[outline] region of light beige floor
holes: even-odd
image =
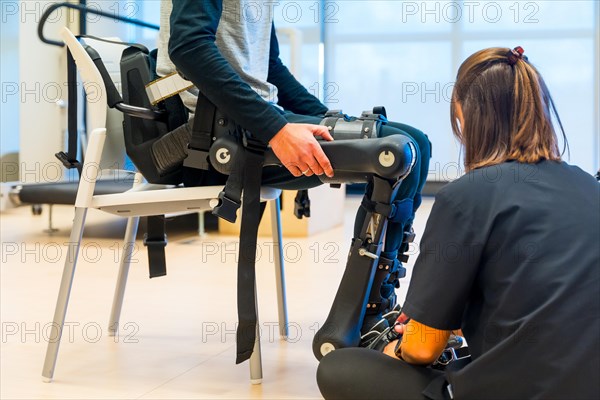
[[[124,305],[121,336],[114,338],[107,336],[107,325],[118,266],[114,259],[119,255],[124,222],[99,212],[90,212],[66,320],[71,328],[65,329],[53,383],[43,383],[41,377],[49,326],[51,322],[64,261],[72,214],[71,207],[55,207],[55,226],[61,230],[52,236],[43,233],[47,223],[46,216],[33,217],[27,206],[1,215],[2,251],[0,313],[2,328],[0,367],[1,398],[103,399],[282,398],[321,398],[315,380],[317,362],[312,353],[311,342],[315,331],[326,317],[345,264],[354,214],[360,198],[351,198],[346,202],[345,226],[305,239],[285,239],[287,292],[291,334],[287,342],[280,340],[276,326],[277,316],[274,275],[269,241],[261,239],[258,246],[262,254],[257,266],[264,378],[262,385],[250,385],[248,364],[235,365],[235,324],[236,318],[235,273],[235,238],[211,234],[205,237],[174,237],[167,247],[168,276],[149,280],[145,250],[142,246],[134,255]],[[417,242],[421,235],[433,201],[427,198],[419,211],[416,222]],[[399,298],[404,299],[408,278],[399,291]],[[409,259],[409,275],[417,254]]]

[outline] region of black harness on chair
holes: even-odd
[[[77,168],[81,179],[82,163],[77,160],[78,132],[78,95],[77,68],[74,58],[67,47],[68,98],[68,143],[67,152],[61,151],[55,155],[67,169]],[[149,272],[150,278],[166,275],[166,261],[164,249],[167,243],[165,232],[165,223],[164,216],[151,216],[147,218],[147,232],[144,237],[144,244],[148,249]],[[98,69],[105,85],[107,104],[110,108],[118,108],[124,101],[114,84],[99,54],[90,46],[84,44],[84,48]],[[142,45],[100,38],[90,35],[80,35],[76,38],[87,38],[108,43],[130,46],[140,52],[145,54],[149,51]]]
[[[219,195],[219,203],[213,210],[213,214],[232,223],[237,220],[237,210],[241,207],[243,194],[243,204],[239,244],[237,291],[238,325],[236,338],[237,342],[237,351],[236,364],[251,358],[256,338],[257,317],[256,302],[255,269],[258,229],[265,207],[261,202],[260,194],[264,156],[267,145],[246,134],[243,129],[237,128],[243,145],[243,151],[239,151],[234,155],[233,166],[223,191]],[[205,170],[209,170],[209,150],[213,142],[216,112],[216,107],[203,94],[199,93],[194,120],[191,139],[188,148],[188,155],[184,162],[183,166]]]
[[[266,145],[255,139],[232,121],[229,125],[208,99],[200,92],[197,100],[196,113],[187,150],[187,157],[182,161],[183,166],[203,171],[211,169],[209,152],[216,135],[227,132],[239,143],[244,143],[233,155],[233,166],[224,189],[219,196],[219,204],[212,210],[214,214],[231,222],[235,222],[242,200],[242,192],[244,199],[240,237],[240,251],[238,265],[238,305],[239,323],[237,335],[238,354],[236,362],[240,363],[251,357],[256,338],[257,318],[255,288],[255,263],[258,227],[265,208],[260,201],[260,192]],[[123,78],[123,99],[117,90],[98,53],[89,46],[84,46],[97,67],[105,84],[108,107],[120,110],[125,114],[124,127],[126,151],[139,170],[150,183],[176,185],[181,183],[180,166],[174,165],[174,171],[161,170],[152,156],[152,146],[156,141],[187,120],[187,117],[174,126],[176,118],[171,119],[171,114],[175,113],[174,118],[182,115],[176,111],[185,110],[182,103],[178,100],[170,107],[164,100],[170,100],[169,95],[152,103],[143,88],[154,78],[152,54],[143,46],[129,43],[118,42],[87,36],[94,39],[119,44],[131,45],[123,53],[121,61],[121,74]],[[150,278],[166,275],[166,262],[164,250],[166,243],[164,216],[152,216],[147,219],[148,229],[143,242],[148,248]],[[56,155],[67,168],[78,168],[81,176],[81,164],[77,159],[77,77],[74,59],[69,52],[68,57],[69,96],[69,136],[67,153],[61,152]]]

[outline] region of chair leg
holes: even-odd
[[[284,270],[284,262],[282,240],[281,215],[280,212],[280,197],[270,202],[273,242],[273,248],[275,268],[276,284],[278,308],[278,314],[279,330],[281,338],[286,339],[288,336],[288,320],[286,294]]]
[[[256,331],[255,341],[252,354],[249,360],[250,372],[250,378],[251,384],[256,385],[261,384],[263,376],[262,365],[262,360],[260,338],[260,326],[258,316],[258,307],[256,285],[255,288],[255,306],[257,310],[257,314]]]
[[[120,262],[120,266],[113,301],[109,323],[108,332],[110,336],[114,336],[118,334],[120,316],[121,314],[124,296],[131,259],[135,246],[135,240],[139,224],[139,217],[129,217],[127,223],[124,240],[123,251]]]
[[[76,207],[74,219],[68,247],[67,259],[66,259],[62,277],[56,306],[45,358],[42,374],[45,382],[51,382],[53,377],[61,338],[64,325],[67,308],[73,281],[76,264],[82,238],[87,211],[87,208]]]

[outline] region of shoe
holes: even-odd
[[[401,307],[396,303],[397,297],[393,288],[391,294],[382,302],[383,310],[380,312],[370,314],[368,310],[364,317],[361,333],[365,334],[374,329],[377,325],[383,324],[383,326],[376,327],[379,332],[392,325],[399,314]],[[396,314],[396,318],[392,317]]]
[[[394,340],[398,339],[399,335],[393,328],[393,324],[382,331],[381,332],[373,330],[362,336],[359,346],[379,351],[383,351],[384,347]]]

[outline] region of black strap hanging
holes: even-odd
[[[167,244],[167,237],[165,231],[165,219],[164,215],[160,215],[156,216],[147,216],[147,232],[144,236],[143,243],[148,249],[149,277],[153,278],[167,275],[166,274],[166,265],[165,248]]]
[[[204,170],[209,170],[209,150],[212,143],[213,129],[216,111],[215,105],[202,93],[198,93],[196,108],[192,130],[192,136],[188,148],[188,155],[184,161],[184,166]]]
[[[247,167],[247,155],[245,150],[237,152],[233,160],[232,168],[223,190],[219,195],[219,204],[213,209],[212,214],[224,219],[233,224],[237,218],[237,211],[241,205],[241,200],[242,190],[244,186],[244,172]],[[255,171],[259,177],[259,180],[262,173],[261,171]]]
[[[255,285],[255,263],[258,229],[264,210],[265,205],[260,203],[260,193],[265,146],[258,142],[250,141],[243,154],[245,159],[241,173],[244,194],[241,225],[238,267],[238,296],[237,300],[239,324],[237,331],[237,351],[236,364],[243,362],[251,357],[256,339],[256,331],[257,319]],[[229,179],[226,186],[230,184]]]
[[[78,97],[77,70],[75,61],[69,49],[67,50],[68,106],[68,142],[67,153],[61,151],[55,155],[67,169],[77,168],[80,177],[81,175],[82,165],[77,159],[78,131]]]

